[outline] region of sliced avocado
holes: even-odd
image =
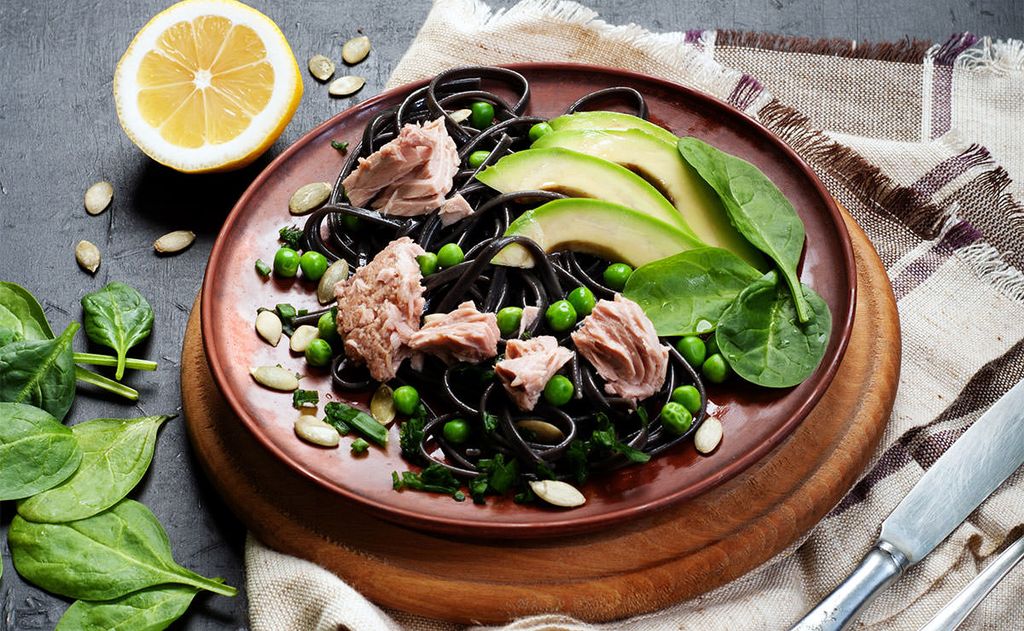
[[[558,117],[549,121],[550,126],[557,131],[568,130],[593,130],[598,129],[619,130],[638,129],[674,145],[679,139],[669,131],[644,119],[632,115],[615,112],[599,111],[587,111]]]
[[[647,181],[627,169],[607,160],[560,148],[523,150],[506,156],[477,175],[477,180],[502,193],[527,190],[556,191],[574,197],[594,198],[622,205],[671,225],[697,239],[696,235],[673,205]]]
[[[533,144],[532,148],[547,148],[558,147],[583,153],[614,162],[642,176],[649,181],[667,197],[684,217],[688,225],[699,238],[710,245],[729,250],[756,268],[764,270],[768,268],[764,256],[733,227],[718,195],[682,157],[676,149],[676,140],[668,142],[639,129],[617,130],[595,130],[573,129],[553,132],[543,136]]]
[[[566,250],[589,253],[617,262],[623,262],[636,267],[688,250],[706,246],[695,238],[668,224],[624,206],[600,200],[581,198],[571,198],[551,201],[524,213],[513,222],[505,232],[505,236],[522,235],[534,240],[547,252]],[[535,266],[532,257],[525,248],[513,243],[501,250],[492,260],[493,264],[526,268]]]

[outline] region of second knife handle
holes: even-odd
[[[876,597],[878,593],[897,579],[909,565],[905,556],[897,550],[883,541],[878,543],[863,559],[854,571],[832,592],[793,627],[790,631],[840,631],[847,628],[864,608]]]

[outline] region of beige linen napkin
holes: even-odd
[[[880,523],[921,475],[983,411],[1024,374],[1024,186],[1024,43],[980,41],[966,33],[936,47],[916,42],[862,46],[849,41],[816,41],[734,32],[651,33],[637,26],[608,26],[587,8],[572,2],[528,0],[505,12],[494,12],[478,0],[437,0],[424,26],[393,75],[391,86],[419,79],[456,65],[546,60],[595,63],[647,73],[703,90],[735,105],[771,129],[800,153],[864,228],[886,265],[897,297],[903,333],[902,377],[891,421],[871,465],[855,488],[802,542],[746,576],[697,599],[633,620],[593,627],[553,615],[517,621],[507,629],[774,629],[787,627],[843,578],[874,540]],[[254,630],[424,629],[453,627],[378,609],[333,575],[307,562],[280,555],[250,539],[247,551],[247,584]],[[868,629],[917,629],[957,592],[1024,523],[1024,474],[1018,472],[923,562],[872,605],[860,619]],[[1015,629],[1024,625],[1024,571],[1017,569],[996,589],[967,622],[970,629]]]

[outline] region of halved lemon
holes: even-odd
[[[183,172],[205,172],[229,170],[247,165],[269,148],[289,122],[303,93],[302,78],[292,50],[278,26],[264,14],[235,0],[184,0],[156,15],[139,31],[117,65],[112,89],[121,126],[133,142],[154,160]]]

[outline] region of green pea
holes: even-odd
[[[464,261],[464,253],[461,247],[455,243],[448,243],[441,247],[437,254],[437,262],[439,267],[443,269],[452,267]]]
[[[284,278],[290,278],[296,276],[299,267],[300,259],[299,253],[289,247],[281,247],[276,253],[274,257],[273,265],[274,275]]]
[[[420,400],[420,395],[414,386],[404,385],[395,389],[393,393],[393,401],[398,412],[406,416],[411,415],[415,412]]]
[[[680,404],[675,402],[668,402],[662,409],[659,417],[664,428],[672,434],[679,435],[685,434],[691,427],[693,418],[691,413],[687,408]]]
[[[351,444],[350,449],[353,454],[362,454],[366,453],[369,447],[369,443],[362,438],[356,438]]]
[[[707,350],[708,355],[712,355],[720,352],[719,345],[718,345],[716,336],[713,333],[707,340],[706,344]]]
[[[701,398],[699,390],[695,387],[691,385],[686,385],[675,388],[671,395],[671,401],[683,405],[691,414],[695,414],[700,410],[701,404]]]
[[[300,258],[300,266],[304,277],[312,281],[319,281],[325,272],[328,266],[328,262],[325,256],[318,252],[314,251],[305,251]]]
[[[561,406],[567,404],[571,399],[574,393],[574,387],[572,381],[563,375],[554,375],[545,386],[543,393],[544,399],[549,403],[555,406]]]
[[[446,422],[443,428],[443,434],[445,439],[449,442],[455,444],[460,444],[464,443],[468,440],[470,432],[469,424],[464,419],[453,419]]]
[[[730,374],[731,370],[723,356],[719,352],[709,356],[702,366],[702,373],[704,377],[713,383],[719,384],[724,382]]]
[[[703,340],[696,336],[682,336],[676,343],[676,348],[685,361],[698,370],[703,364],[707,356],[707,349]]]
[[[317,322],[319,337],[330,342],[339,338],[336,321],[336,313],[334,309],[321,315]]]
[[[573,306],[578,315],[583,316],[589,315],[592,311],[596,303],[595,296],[589,288],[581,286],[573,290],[568,294],[567,299]]]
[[[615,291],[620,291],[625,287],[626,283],[634,270],[629,265],[622,263],[616,263],[608,266],[602,275],[606,286]]]
[[[468,157],[468,165],[472,168],[477,168],[484,164],[490,154],[490,151],[479,150],[471,153]]]
[[[535,123],[529,130],[528,134],[530,141],[535,141],[543,136],[553,132],[554,130],[550,124],[546,122]]]
[[[305,358],[310,365],[318,367],[323,367],[330,364],[333,356],[333,350],[329,342],[323,339],[318,338],[313,340],[305,350]]]
[[[438,265],[438,258],[436,254],[428,252],[423,255],[417,256],[417,261],[423,276],[428,276],[437,271]]]
[[[491,125],[495,116],[494,105],[483,101],[478,101],[471,104],[470,109],[471,110],[470,123],[474,128],[483,129]]]
[[[496,317],[499,330],[503,335],[511,335],[518,331],[522,320],[523,309],[516,306],[511,306],[503,308],[497,312]]]
[[[560,300],[551,304],[547,309],[545,315],[547,321],[549,325],[554,331],[559,332],[567,331],[573,327],[577,320],[577,314],[572,304],[566,300]]]

